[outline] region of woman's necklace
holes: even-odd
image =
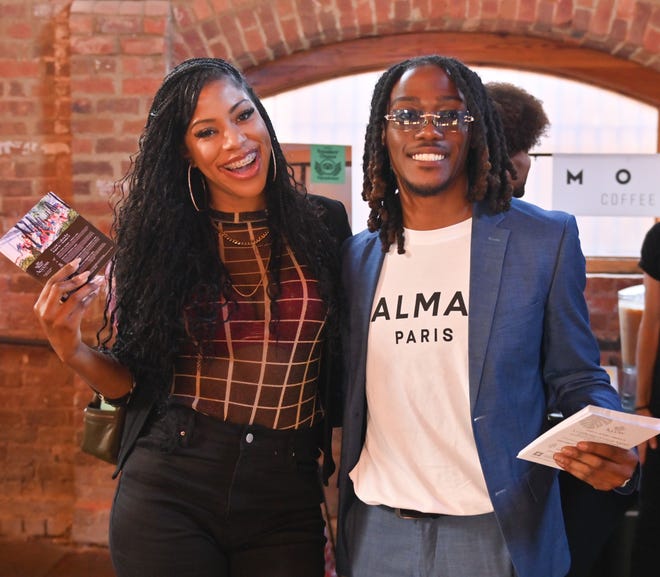
[[[272,253],[270,251],[269,247],[258,247],[268,236],[271,232],[268,228],[255,237],[251,225],[240,231],[243,234],[247,234],[251,240],[240,240],[228,234],[223,227],[223,220],[218,220],[211,217],[211,223],[218,233],[220,237],[235,247],[251,248],[254,254],[255,259],[254,263],[258,269],[257,271],[253,270],[251,274],[259,273],[259,279],[255,287],[248,292],[241,291],[232,280],[231,285],[234,292],[245,299],[249,299],[253,297],[266,282]],[[265,248],[269,253],[268,259],[264,267],[264,262],[261,253],[261,248]],[[248,273],[244,269],[241,274]]]
[[[225,232],[221,230],[219,231],[222,237],[233,244],[237,246],[245,247],[248,246],[253,246],[257,245],[265,239],[269,235],[270,231],[268,229],[253,240],[247,241],[240,241],[232,237]]]
[[[255,246],[262,242],[270,233],[270,229],[267,229],[262,233],[255,238],[248,241],[243,241],[236,239],[232,237],[224,231],[220,224],[213,219],[211,222],[218,233],[226,240],[236,246],[244,247]]]
[[[260,273],[260,278],[258,282],[252,291],[248,293],[245,293],[238,289],[236,285],[232,281],[232,288],[237,294],[246,299],[248,299],[254,296],[262,285],[264,285],[264,281],[268,273],[268,269],[270,262],[270,253],[267,263],[266,261],[265,269],[263,274]]]

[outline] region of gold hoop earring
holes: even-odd
[[[272,181],[275,182],[277,173],[277,163],[275,154],[274,149],[275,148],[271,147],[271,154],[272,158],[273,172]]]
[[[191,174],[192,166],[193,165],[189,164],[187,174],[187,179],[189,191],[190,198],[192,203],[194,207],[197,212],[202,212],[195,200],[191,180]],[[202,187],[206,196],[207,191],[206,187],[206,183],[203,174],[201,177]]]

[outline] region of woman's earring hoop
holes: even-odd
[[[189,193],[192,203],[194,207],[197,212],[201,212],[201,210],[197,204],[194,196],[191,179],[191,175],[192,165],[188,164],[187,178]],[[202,188],[206,194],[206,184],[203,175],[201,176]]]
[[[277,163],[275,154],[274,149],[275,148],[271,147],[271,154],[272,158],[273,172],[272,181],[275,182],[277,173]]]

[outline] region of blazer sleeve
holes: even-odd
[[[609,408],[620,410],[621,406],[615,390],[611,387],[608,375],[600,365],[600,351],[590,326],[588,309],[584,294],[586,286],[585,261],[579,242],[578,229],[574,216],[567,216],[555,264],[555,269],[546,307],[543,350],[545,358],[544,377],[555,397],[556,405],[564,415],[570,415],[590,403]]]

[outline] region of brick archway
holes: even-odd
[[[312,51],[319,47],[373,37],[384,37],[400,34],[421,34],[432,32],[515,35],[550,40],[567,46],[592,49],[660,72],[660,7],[655,0],[625,0],[583,2],[535,0],[516,2],[497,0],[480,3],[416,0],[392,2],[381,0],[370,2],[356,0],[308,2],[304,0],[261,0],[234,2],[229,7],[227,2],[198,0],[193,2],[175,0],[171,3],[177,26],[174,53],[176,61],[203,54],[213,54],[228,58],[246,70],[299,52]]]
[[[326,46],[299,53],[247,69],[246,74],[260,95],[268,96],[300,86],[341,76],[385,68],[391,64],[411,56],[429,53],[439,53],[458,58],[471,65],[513,68],[548,74],[588,83],[623,94],[660,108],[660,75],[655,71],[634,62],[613,57],[607,53],[544,39],[488,33],[445,33],[429,32],[422,34],[409,34],[367,38]]]
[[[293,0],[277,2],[258,0],[228,7],[223,2],[171,2],[177,26],[173,33],[172,64],[189,57],[209,54],[230,59],[243,69],[261,96],[269,96],[288,89],[348,74],[383,68],[398,60],[414,55],[436,52],[454,56],[472,65],[509,67],[566,77],[618,92],[660,108],[660,3],[651,0],[613,1],[595,0],[588,5],[567,0],[516,2],[497,0],[481,4],[418,0],[395,3],[377,0],[374,5],[360,0],[308,2]]]

